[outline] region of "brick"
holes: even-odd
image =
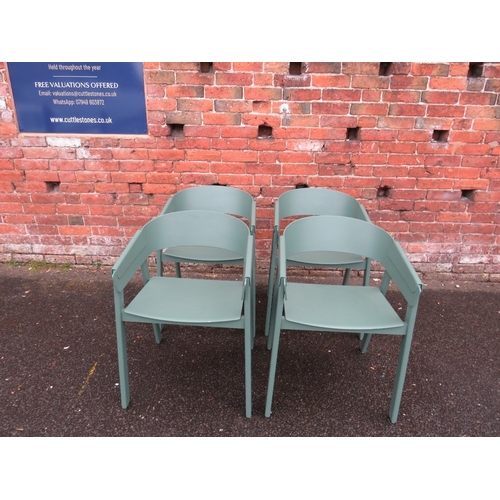
[[[484,106],[467,106],[465,114],[466,117],[475,118],[495,119],[500,117],[500,107]]]
[[[464,116],[465,110],[466,109],[464,106],[434,105],[429,105],[427,109],[427,116],[432,117],[460,117]]]
[[[409,76],[403,76],[395,75],[390,78],[390,88],[394,90],[408,89],[415,90],[426,90],[429,81],[428,77],[422,76],[413,77]]]
[[[220,128],[220,136],[223,138],[253,138],[257,136],[257,126],[225,126]]]
[[[419,178],[416,184],[419,189],[430,190],[438,190],[445,191],[449,190],[451,191],[454,186],[453,180],[445,178],[437,178],[433,177],[431,178]]]
[[[242,124],[248,126],[248,125],[253,126],[265,125],[273,127],[279,127],[281,124],[281,117],[276,115],[263,115],[243,114],[241,119]]]
[[[448,76],[451,67],[447,64],[441,63],[436,64],[422,63],[412,63],[412,74],[416,76]]]
[[[349,109],[350,107],[349,103],[340,103],[318,102],[313,102],[311,110],[312,114],[317,115],[330,114],[341,115],[345,115],[349,113]]]
[[[448,130],[451,128],[452,120],[448,118],[440,118],[432,117],[434,118],[420,117],[415,118],[414,128],[417,129],[444,130]]]
[[[274,161],[276,158],[276,152],[286,150],[287,148],[287,144],[285,140],[278,139],[274,138],[257,138],[249,141],[248,149],[259,152],[259,159],[264,158],[264,154],[268,156],[274,156]]]
[[[461,155],[484,155],[488,154],[490,150],[490,146],[487,144],[461,144],[456,146],[455,153]]]
[[[214,110],[214,102],[209,99],[190,99],[178,98],[176,100],[177,106],[177,110],[181,112],[205,112]]]
[[[181,149],[211,149],[211,140],[207,138],[185,137],[187,138],[175,138],[175,144],[176,148]]]
[[[200,161],[198,162],[193,162],[184,161],[180,162],[174,162],[174,173],[193,172],[209,172],[209,163]],[[181,178],[181,184],[182,182],[182,176]]]
[[[214,103],[214,111],[218,112],[239,113],[244,113],[252,111],[252,104],[245,100],[216,100]]]
[[[475,119],[473,125],[474,130],[495,131],[496,131],[500,130],[500,120],[486,119]]]
[[[167,160],[174,161],[183,160],[185,157],[185,153],[184,149],[158,149],[149,151],[149,160]],[[154,163],[152,162],[148,162],[149,166],[148,170],[154,170],[154,165],[158,165],[158,162]]]
[[[337,89],[342,88],[349,88],[351,81],[351,77],[347,75],[321,74],[312,75],[311,86],[318,88],[324,88],[326,92],[329,88],[333,88]]]
[[[176,111],[176,101],[173,99],[162,99],[148,98],[147,103],[147,108],[153,112],[156,111]]]
[[[261,113],[268,114],[271,112],[272,108],[272,104],[271,102],[263,101],[253,101],[252,104],[252,111],[256,113]]]
[[[233,68],[235,72],[242,71],[255,72],[259,72],[263,71],[263,63],[259,62],[234,62],[233,64]]]
[[[249,143],[248,139],[238,138],[225,138],[223,139],[214,139],[211,145],[214,149],[218,151],[223,150],[234,150],[255,149],[252,147],[249,148]]]
[[[234,162],[230,163],[215,163],[210,166],[210,172],[219,174],[223,173],[224,174],[240,174],[251,173],[247,167],[247,163],[237,163]]]
[[[345,74],[360,75],[379,75],[379,70],[380,64],[375,62],[343,62],[342,65],[342,72]]]
[[[215,81],[215,76],[211,73],[185,72],[177,72],[175,75],[175,84],[198,85],[213,85]]]
[[[419,103],[421,96],[421,92],[412,91],[408,90],[397,91],[393,90],[389,90],[385,91],[382,91],[382,101],[387,102],[415,103]]]
[[[305,67],[307,73],[340,73],[342,69],[342,63],[338,62],[320,63],[322,62],[310,62],[306,64],[306,69]]]
[[[298,116],[296,115],[288,115],[283,121],[283,126],[288,127],[302,127],[306,128],[317,127],[319,126],[320,120],[319,116],[315,115]]]
[[[257,161],[258,157],[258,153],[251,151],[222,151],[221,161],[226,162],[253,162]]]
[[[274,76],[273,74],[263,73],[255,73],[254,76],[254,85],[257,86],[273,86]]]
[[[389,89],[389,78],[387,78],[376,76],[363,76],[353,75],[352,78],[351,87],[355,89],[357,88],[366,89]]]
[[[377,121],[377,125],[379,128],[402,129],[413,129],[415,126],[415,119],[408,117],[392,117],[380,116]]]
[[[264,62],[264,71],[271,73],[281,73],[288,72],[289,64],[290,63],[284,62]]]
[[[485,136],[484,132],[464,131],[459,131],[451,130],[449,134],[449,138],[450,142],[459,142],[474,143],[479,144],[483,142]]]
[[[218,180],[218,176],[215,174],[191,173],[183,173],[182,176],[182,183],[185,185],[204,185],[215,184]]]
[[[458,92],[436,91],[426,91],[422,93],[421,100],[423,103],[434,104],[454,104],[458,103],[461,98],[461,94]]]
[[[215,113],[211,114],[204,114],[204,123],[208,125],[238,125],[242,124],[242,117],[240,113]]]
[[[136,171],[143,172],[150,171],[154,170],[154,161],[148,161],[126,160],[121,160],[119,164],[120,170],[126,172],[138,172]]]
[[[289,114],[311,114],[312,110],[312,104],[308,102],[304,102],[300,101],[296,102],[285,102],[279,101],[272,104],[272,113],[280,114],[282,116]]]
[[[172,71],[163,71],[145,71],[145,82],[155,84],[167,84],[167,85],[175,83],[175,73]]]
[[[364,102],[380,102],[382,93],[382,91],[378,90],[363,90],[362,92],[362,96],[361,100]]]
[[[166,124],[179,124],[202,125],[202,117],[201,113],[196,112],[180,111],[174,112],[166,112],[165,117]]]
[[[451,128],[455,130],[468,130],[472,128],[473,121],[470,119],[454,119],[453,121],[452,119],[452,124]]]
[[[460,95],[460,104],[467,105],[495,105],[497,97],[495,93],[481,92],[462,92]]]
[[[256,100],[269,101],[274,100],[278,101],[283,99],[283,91],[281,88],[261,87],[244,87],[244,98],[248,100]]]
[[[426,112],[426,108],[424,105],[414,104],[390,104],[388,114],[396,116],[425,116]]]
[[[313,101],[321,99],[321,89],[312,88],[302,89],[300,88],[296,89],[288,88],[283,90],[283,99],[293,101]]]
[[[323,90],[322,95],[322,101],[340,101],[344,102],[349,101],[361,101],[361,90],[348,89],[334,88],[328,88]]]
[[[453,191],[433,190],[429,190],[427,194],[427,200],[441,200],[448,201],[459,200],[461,197],[461,192],[457,190]]]
[[[205,95],[205,90],[204,86],[200,85],[167,85],[164,90],[166,94],[166,97],[173,99],[178,98],[199,98],[210,97]],[[160,98],[164,96],[160,94]]]
[[[488,92],[500,92],[500,78],[496,78],[498,79],[491,79],[487,80],[485,85],[484,90]]]
[[[274,77],[274,81],[273,83],[275,87],[310,87],[311,85],[311,75],[305,74],[298,75],[282,74],[276,74]]]
[[[186,161],[209,161],[216,162],[220,161],[221,157],[221,152],[216,150],[187,150],[186,153]]]
[[[282,171],[283,175],[318,175],[318,166],[313,164],[288,163],[283,165],[283,169]]]
[[[215,85],[234,85],[247,86],[252,85],[253,81],[253,76],[251,73],[235,72],[233,73],[230,72],[226,73],[216,73]]]

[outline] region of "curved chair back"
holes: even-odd
[[[224,213],[245,218],[247,220],[252,233],[255,227],[255,202],[252,196],[248,193],[239,189],[226,186],[211,185],[207,186],[199,186],[185,189],[174,194],[167,203],[161,213],[161,215],[178,211],[193,210],[206,210]]]
[[[354,198],[344,193],[332,190],[321,188],[302,188],[288,191],[282,194],[276,202],[275,217],[275,224],[278,225],[281,220],[288,217],[300,216],[327,215],[337,215],[365,220],[370,220],[366,211],[362,205]]]
[[[238,218],[222,213],[197,210],[189,210],[162,215],[150,221],[140,230],[136,234],[113,268],[113,278],[120,289],[120,281],[127,282],[150,254],[164,248],[189,246],[217,248],[236,253],[244,261],[247,257],[247,244],[250,232],[246,224]]]
[[[333,251],[358,254],[379,262],[392,278],[410,305],[416,302],[421,291],[422,284],[418,276],[401,247],[385,230],[371,223],[355,219],[337,216],[319,216],[306,218],[295,221],[288,225],[284,232],[280,258],[293,261],[300,260],[300,254],[314,252]],[[284,261],[281,265],[281,269],[286,269]]]

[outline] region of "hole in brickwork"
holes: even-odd
[[[471,62],[469,64],[468,77],[471,78],[479,78],[483,76],[483,71],[484,63],[480,62]]]
[[[302,63],[300,62],[290,62],[289,65],[289,73],[292,75],[298,75],[302,74]]]
[[[200,72],[203,73],[209,73],[213,71],[213,62],[200,62]]]
[[[465,189],[461,191],[462,198],[472,201],[474,201],[474,196],[475,190],[471,189]]]
[[[51,181],[48,181],[44,184],[46,184],[46,188],[47,192],[51,193],[54,192],[59,192],[60,190],[60,182],[56,181],[55,182]]]
[[[377,197],[388,197],[390,191],[390,187],[386,186],[380,186],[377,191]]]
[[[184,124],[169,124],[170,130],[171,128],[171,134],[169,134],[173,137],[184,137]]]
[[[433,130],[432,140],[436,142],[447,142],[448,140],[449,135],[449,131],[447,130]]]
[[[347,128],[347,132],[346,137],[347,140],[359,140],[359,133],[360,129],[359,127],[355,127],[353,128]]]
[[[258,128],[258,137],[261,138],[271,138],[272,136],[272,127],[265,125],[260,125]]]
[[[218,182],[212,183],[213,186],[227,186],[227,184],[222,184]]]
[[[295,189],[302,189],[310,187],[306,184],[304,183],[300,183],[295,186]]]
[[[379,76],[388,76],[391,74],[392,66],[393,63],[391,62],[381,62],[379,68]]]

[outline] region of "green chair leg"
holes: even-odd
[[[121,399],[121,403],[123,410],[128,407],[130,400],[130,395],[128,371],[127,349],[126,342],[126,334],[125,325],[122,321],[118,321],[116,325],[117,341],[118,362],[119,368],[119,378]]]
[[[156,342],[158,344],[160,344],[162,340],[162,325],[158,323],[154,323],[156,324],[153,324],[153,328]]]
[[[362,334],[360,335],[361,345],[361,351],[363,354],[367,351],[369,343],[371,339],[371,334]]]
[[[412,338],[411,333],[402,337],[400,352],[398,360],[398,364],[390,406],[389,413],[389,418],[393,424],[397,421],[402,395],[403,389],[409,357]]]

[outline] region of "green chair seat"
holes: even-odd
[[[146,318],[162,323],[199,324],[230,322],[239,321],[243,305],[242,288],[241,281],[224,281],[204,279],[183,279],[153,276],[134,298],[124,311],[129,322],[133,317],[140,321]]]
[[[215,247],[206,247],[200,246],[196,247],[188,246],[180,246],[173,248],[165,249],[162,253],[162,257],[163,261],[203,263],[215,263],[220,262],[241,264],[241,258],[237,253],[227,250]]]
[[[297,254],[288,259],[289,266],[306,266],[331,267],[333,262],[338,267],[348,266],[355,267],[359,267],[359,265],[365,265],[365,259],[361,256],[351,254],[343,252],[323,251],[319,251],[315,252],[308,252]]]
[[[306,326],[321,329],[351,332],[369,332],[373,330],[379,331],[385,329],[389,330],[402,327],[404,323],[378,288],[372,287],[288,283],[286,295],[284,302],[284,314],[287,321],[301,325],[300,329],[304,330]]]

